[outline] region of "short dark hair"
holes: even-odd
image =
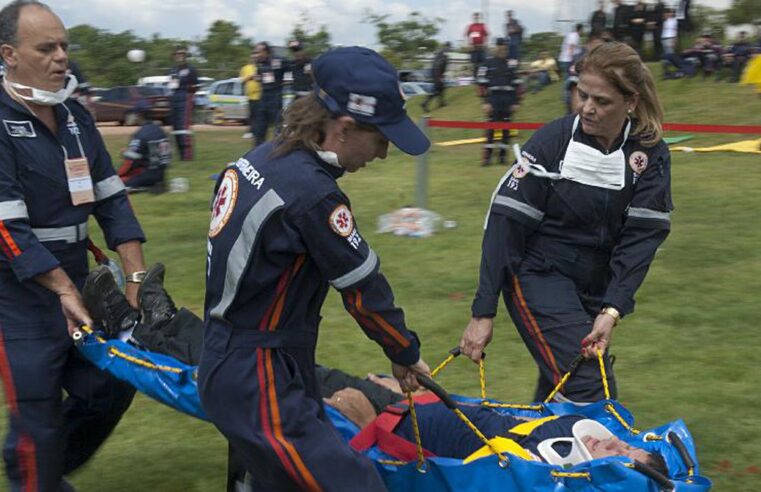
[[[18,31],[18,22],[22,8],[29,6],[36,6],[52,12],[49,6],[36,0],[15,0],[4,7],[0,12],[0,44],[8,44],[12,46],[16,45],[18,41],[17,37]]]
[[[584,27],[584,24],[582,23],[577,23],[575,27],[576,32],[580,32],[583,31]]]
[[[255,46],[260,46],[269,54],[271,54],[271,51],[269,43],[265,41],[257,42]]]
[[[649,459],[644,463],[666,477],[670,476],[669,475],[668,467],[665,460],[662,454],[656,451],[649,452]]]

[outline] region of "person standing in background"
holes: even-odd
[[[445,42],[436,53],[431,70],[431,76],[433,80],[434,89],[433,93],[429,94],[422,105],[423,111],[427,113],[431,110],[428,105],[432,102],[434,98],[439,98],[439,108],[446,106],[444,96],[444,92],[446,87],[445,80],[445,75],[448,63],[448,51],[451,47],[450,42]]]
[[[598,3],[598,9],[594,11],[591,17],[590,22],[590,32],[594,34],[602,34],[606,30],[607,16],[604,9],[604,0],[600,0]]]
[[[514,14],[512,10],[508,10],[506,13],[506,36],[509,43],[508,58],[518,60],[520,59],[520,48],[523,37],[523,27],[518,20],[514,18]]]
[[[241,68],[239,75],[242,84],[244,84],[244,92],[248,100],[249,118],[249,123],[250,131],[243,135],[243,138],[252,138],[255,134],[255,124],[258,107],[262,92],[261,84],[257,79],[256,53],[252,49],[248,63]]]
[[[181,161],[193,160],[193,141],[191,127],[194,107],[193,96],[198,87],[198,78],[196,69],[187,62],[187,49],[182,46],[177,46],[173,54],[176,65],[170,72],[170,78],[169,87],[172,91],[170,98],[172,112],[173,128],[172,133],[175,137]]]
[[[304,49],[302,42],[294,39],[290,41],[288,47],[292,54],[293,58],[289,65],[292,77],[292,85],[295,99],[303,97],[309,94],[313,91],[313,85],[311,69],[311,59]]]
[[[468,44],[470,51],[470,58],[473,70],[473,77],[476,77],[479,66],[486,60],[486,49],[488,38],[488,32],[484,23],[481,22],[480,12],[475,12],[473,15],[473,22],[467,27],[465,35],[468,40]]]

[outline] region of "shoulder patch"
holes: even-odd
[[[8,135],[12,137],[27,138],[36,138],[37,136],[31,121],[19,121],[3,120],[3,124]]]
[[[648,164],[648,157],[646,153],[642,151],[634,151],[630,156],[629,160],[629,164],[633,171],[637,174],[642,174],[645,170]]]
[[[354,224],[353,217],[349,209],[346,205],[342,204],[337,206],[331,214],[329,220],[330,227],[334,232],[342,237],[348,237],[354,229]]]
[[[238,195],[238,176],[236,171],[232,169],[228,169],[224,175],[220,186],[214,200],[212,208],[212,215],[208,237],[212,238],[219,234],[231,217]]]

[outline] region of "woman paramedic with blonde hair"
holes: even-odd
[[[485,225],[479,286],[472,305],[472,317],[459,343],[463,354],[478,361],[485,346],[491,341],[500,290],[511,318],[539,368],[539,378],[534,400],[543,400],[554,388],[580,352],[586,357],[555,400],[580,403],[596,401],[605,397],[598,363],[594,358],[599,349],[603,354],[612,399],[616,397],[615,381],[607,351],[615,325],[634,310],[634,295],[643,281],[657,249],[669,233],[672,204],[670,186],[670,153],[662,138],[663,111],[657,95],[652,75],[635,51],[623,43],[607,42],[590,51],[577,65],[579,75],[577,112],[554,121],[535,132],[522,150],[519,162],[503,177],[493,195]]]

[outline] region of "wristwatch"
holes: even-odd
[[[614,326],[615,326],[620,322],[621,318],[620,312],[615,308],[611,306],[606,306],[601,309],[600,314],[606,314],[614,318]]]
[[[126,276],[126,282],[131,283],[142,283],[143,280],[146,274],[146,271],[136,271]]]

